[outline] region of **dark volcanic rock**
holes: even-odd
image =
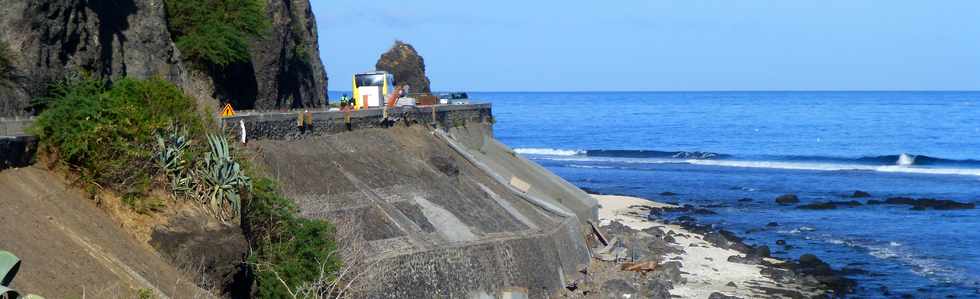
[[[245,259],[249,253],[249,245],[240,228],[215,222],[205,215],[193,215],[185,213],[171,219],[167,225],[154,227],[149,244],[152,246],[179,269],[205,277],[193,277],[198,285],[206,290],[214,288],[231,297],[239,297],[248,294],[252,283],[247,271]]]
[[[742,299],[739,297],[733,296],[729,296],[718,292],[714,292],[709,295],[708,299]]]
[[[853,194],[849,197],[854,198],[862,198],[871,197],[871,194],[867,192],[858,190],[857,190],[853,192]]]
[[[643,298],[658,299],[670,299],[671,297],[669,290],[672,286],[669,282],[659,279],[649,279],[644,287],[644,294]]]
[[[836,295],[841,295],[851,293],[856,285],[855,281],[847,278],[831,268],[829,264],[825,263],[814,255],[810,254],[805,254],[800,257],[799,262],[795,271],[799,273],[811,276],[821,283],[834,291]]]
[[[824,202],[820,203],[814,203],[797,206],[798,209],[817,210],[825,210],[836,209],[837,206],[831,203],[827,202]]]
[[[96,1],[73,0],[40,0],[36,1],[5,1],[0,9],[0,39],[12,49],[12,85],[0,87],[0,116],[31,114],[30,100],[45,95],[50,84],[72,73],[87,73],[94,77],[113,80],[124,77],[140,78],[159,77],[175,83],[203,104],[217,106],[219,100],[232,100],[236,107],[273,109],[294,104],[310,106],[323,101],[325,97],[326,75],[320,62],[315,21],[308,1],[284,0],[265,0],[272,26],[265,37],[250,42],[251,62],[229,66],[227,70],[204,74],[184,62],[167,27],[167,18],[162,1],[140,0]],[[292,96],[295,103],[284,102]]]
[[[382,70],[393,74],[396,84],[400,85],[405,84],[409,84],[411,93],[430,93],[430,82],[425,73],[425,69],[424,60],[411,45],[397,40],[395,43],[386,53],[382,54],[375,66],[377,70]]]
[[[799,201],[798,197],[794,194],[787,194],[780,196],[775,199],[776,203],[783,205],[786,205],[799,203]]]
[[[762,258],[757,256],[749,255],[748,256],[732,255],[727,258],[728,262],[744,264],[755,265],[762,263]]]
[[[771,256],[771,251],[769,247],[765,245],[761,245],[753,247],[753,255],[761,257],[766,258]]]
[[[606,281],[602,284],[600,293],[602,294],[603,298],[629,298],[638,295],[637,289],[631,284],[625,280],[619,279],[614,279]]]
[[[854,207],[863,206],[860,202],[852,200],[853,201],[833,201],[813,203],[799,206],[797,208],[801,209],[818,210],[822,210],[835,209],[839,206]]]
[[[925,210],[930,208],[938,210],[975,209],[975,203],[965,203],[948,200],[940,200],[928,198],[913,199],[906,197],[894,197],[886,199],[885,204],[900,205],[911,205],[913,210]]]

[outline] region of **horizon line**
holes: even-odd
[[[830,89],[815,89],[811,90],[801,89],[749,89],[741,90],[737,89],[727,90],[723,89],[715,90],[530,90],[473,90],[451,89],[449,90],[435,90],[431,93],[453,92],[500,93],[586,93],[605,92],[628,93],[666,93],[689,92],[980,92],[980,89],[925,89],[921,90],[909,89],[843,89],[838,90]],[[351,92],[351,90],[328,90],[328,92]]]

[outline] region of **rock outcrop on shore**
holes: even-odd
[[[426,75],[424,60],[418,53],[412,45],[401,41],[396,41],[392,47],[380,57],[376,64],[376,69],[389,72],[393,74],[397,85],[408,84],[410,87],[410,92],[417,93],[431,93],[430,82]]]
[[[266,7],[272,27],[266,37],[250,41],[251,62],[230,65],[222,70],[201,71],[184,61],[167,26],[167,18],[163,2],[146,0],[100,1],[69,0],[65,1],[42,0],[38,1],[6,1],[0,9],[0,43],[10,47],[12,72],[10,82],[0,89],[0,116],[31,114],[30,100],[45,95],[49,85],[71,73],[81,73],[108,79],[161,77],[180,86],[191,95],[203,100],[202,104],[216,105],[221,101],[230,101],[238,107],[271,109],[293,106],[311,106],[324,101],[327,78],[320,60],[315,22],[308,1],[267,0]],[[294,102],[285,102],[292,97]]]

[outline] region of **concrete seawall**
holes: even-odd
[[[237,132],[242,123],[245,125],[248,139],[271,139],[275,140],[303,138],[336,134],[348,131],[345,121],[345,112],[333,111],[314,110],[310,112],[313,120],[311,129],[303,134],[297,127],[297,116],[303,111],[275,112],[258,112],[244,111],[232,117],[222,118],[222,125],[232,132]],[[441,128],[455,127],[470,122],[486,122],[492,119],[491,108],[490,104],[470,104],[468,105],[448,105],[405,107],[397,107],[389,109],[388,114],[395,122],[437,123]],[[374,108],[350,112],[351,130],[386,127],[382,122],[384,111],[380,108]]]
[[[295,114],[251,116],[225,119],[230,135],[235,133],[240,121],[245,123],[252,149],[259,153],[260,164],[281,182],[284,193],[295,200],[303,217],[328,219],[335,223],[352,224],[366,242],[369,255],[385,271],[371,278],[377,284],[357,296],[376,298],[488,298],[522,294],[534,298],[543,298],[553,294],[575,278],[589,263],[590,255],[585,243],[583,225],[586,220],[594,220],[596,204],[592,197],[577,198],[584,193],[530,162],[519,158],[500,143],[472,148],[469,139],[492,140],[490,106],[484,105],[439,106],[435,108],[438,131],[432,131],[432,107],[420,107],[421,113],[407,115],[391,128],[380,124],[380,111],[363,111],[351,120],[356,130],[348,131],[343,125],[343,115],[326,112],[314,115],[314,129],[302,135],[295,126]],[[510,181],[516,177],[528,185],[514,184]],[[491,150],[483,154],[481,147]]]

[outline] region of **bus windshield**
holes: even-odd
[[[355,82],[358,87],[365,86],[382,86],[384,82],[384,74],[362,74],[356,76]]]

